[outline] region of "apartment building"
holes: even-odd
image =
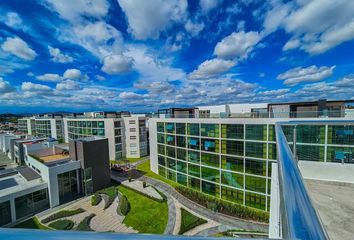
[[[189,118],[181,119],[153,118],[149,120],[151,171],[178,183],[224,200],[267,211],[270,209],[270,203],[272,164],[276,162],[277,156],[277,146],[275,134],[275,124],[279,121],[289,121],[289,117],[284,119],[266,118]],[[295,128],[291,125],[284,126],[283,130],[290,146],[293,150],[294,131],[296,135],[296,157],[301,161],[323,162],[341,164],[354,163],[354,125],[329,124],[316,125],[303,123]],[[298,121],[318,121],[318,118],[297,119]]]
[[[94,136],[106,138],[108,139],[109,151],[109,159],[112,160],[116,159],[120,159],[125,155],[125,151],[123,134],[123,127],[124,123],[122,118],[105,117],[100,117],[94,116],[90,117],[86,116],[78,116],[75,118],[64,118],[65,142],[67,143],[71,140],[73,140],[85,137],[90,137]]]
[[[53,117],[36,117],[35,120],[35,135],[39,137],[49,137],[57,139],[60,142],[62,142],[64,138],[64,129],[63,118],[60,116],[55,116]]]
[[[146,117],[143,115],[134,115],[136,116],[124,117],[123,116],[124,123],[125,135],[126,157],[129,158],[139,158],[147,155],[148,153],[147,132],[146,121]]]
[[[27,135],[34,135],[35,133],[35,118],[33,117],[29,117],[31,118],[26,118],[18,119],[18,131],[19,131]]]
[[[25,166],[6,169],[0,171],[0,226],[10,226],[36,213],[46,209],[55,207],[73,200],[79,197],[91,194],[96,191],[108,186],[110,182],[110,175],[108,145],[108,140],[104,138],[93,137],[89,138],[78,139],[67,144],[54,144],[36,140],[22,143],[24,150],[24,160]]]

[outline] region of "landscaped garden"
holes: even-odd
[[[14,228],[20,228],[33,229],[50,230],[50,228],[40,223],[40,222],[37,217],[33,217],[29,219],[14,226]]]
[[[74,222],[70,220],[64,219],[62,220],[58,220],[53,222],[48,225],[51,228],[58,230],[71,230],[73,228],[74,224]]]
[[[186,209],[182,208],[181,209],[181,223],[179,233],[181,235],[186,232],[202,224],[206,223],[208,222],[204,219],[198,217],[187,211]]]
[[[130,205],[130,209],[123,222],[127,225],[132,227],[137,230],[141,233],[163,234],[167,223],[168,217],[168,207],[166,201],[160,202],[147,197],[123,186],[119,186],[119,191],[124,195],[125,195]]]

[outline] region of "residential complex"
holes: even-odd
[[[151,118],[149,121],[151,170],[168,179],[218,198],[266,211],[270,210],[272,163],[276,163],[277,157],[277,145],[275,133],[275,123],[286,121],[290,118],[260,118],[250,114],[250,118],[201,118],[197,116],[193,118]],[[317,118],[297,118],[296,121],[302,121],[301,125],[289,124],[282,127],[290,147],[296,154],[298,160],[303,161],[341,163],[354,163],[354,125],[340,125],[329,122],[324,124],[306,124],[306,121],[319,121],[324,120]],[[294,132],[296,136],[296,149],[293,148]]]
[[[138,115],[134,116],[126,117],[123,118],[124,121],[125,131],[124,137],[125,135],[126,157],[129,158],[137,158],[148,155],[147,131],[146,122],[146,117],[143,115],[140,116]]]
[[[31,135],[35,135],[35,118],[33,117],[29,117],[31,118],[26,118],[18,119],[18,131],[25,133],[23,134]]]
[[[23,153],[24,163],[21,167],[8,168],[4,170],[0,171],[0,216],[1,214],[0,226],[6,226],[14,223],[45,209],[55,207],[59,205],[73,200],[81,196],[89,195],[96,191],[105,187],[110,183],[109,157],[108,150],[108,140],[103,138],[93,138],[85,138],[76,140],[64,145],[43,140],[30,140],[22,143],[24,149]]]

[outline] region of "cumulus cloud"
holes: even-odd
[[[109,74],[116,74],[125,73],[131,70],[133,65],[133,58],[122,55],[110,55],[106,57],[105,56],[101,70]]]
[[[27,43],[20,38],[16,36],[17,37],[7,37],[5,42],[1,45],[1,48],[5,51],[10,53],[18,57],[27,61],[30,61],[36,58],[37,54],[34,50],[29,47]]]
[[[51,73],[45,73],[47,74],[40,75],[36,77],[37,80],[51,82],[58,82],[62,80],[62,77],[60,75]]]
[[[313,1],[300,1],[284,3],[277,1],[271,2],[272,6],[266,15],[264,22],[264,32],[269,33],[281,28],[285,29],[285,31],[292,35],[291,39],[287,42],[283,48],[285,51],[297,48],[301,49],[311,54],[320,54],[325,52],[340,44],[354,39],[354,21],[353,17],[354,7],[354,1],[311,0]]]
[[[78,69],[68,69],[64,72],[63,76],[65,79],[80,80],[84,80],[82,81],[88,80],[88,76],[84,74]]]
[[[223,0],[200,0],[199,5],[201,9],[201,11],[203,14],[207,14],[210,11],[218,6],[222,1]]]
[[[214,54],[220,58],[227,59],[243,59],[247,58],[249,54],[253,49],[256,44],[262,39],[258,32],[246,32],[242,31],[240,32],[234,32],[217,43],[214,50]]]
[[[171,0],[167,1],[161,0],[148,0],[150,1],[142,0],[133,1],[127,0],[118,0],[119,4],[127,17],[127,21],[129,25],[129,31],[136,39],[143,40],[151,38],[152,39],[156,39],[160,36],[160,32],[167,30],[173,23],[177,23],[182,21],[186,18],[187,8],[188,4],[186,0]]]
[[[209,79],[218,76],[223,73],[224,73],[232,68],[236,64],[234,61],[226,60],[215,58],[216,59],[207,60],[200,64],[197,69],[190,73],[189,75],[189,79],[196,80],[205,79]]]
[[[103,76],[99,75],[95,75],[95,78],[100,81],[104,81],[107,79]]]
[[[22,29],[23,27],[23,22],[21,18],[17,13],[13,12],[7,12],[4,19],[2,19],[6,25],[15,29]]]
[[[131,99],[133,100],[139,98],[143,98],[143,95],[138,94],[133,92],[122,92],[119,94],[119,98],[127,100]]]
[[[189,19],[184,26],[187,32],[191,34],[192,37],[198,36],[198,35],[204,28],[204,24],[202,23],[195,23],[193,22]]]
[[[80,88],[78,84],[74,81],[70,80],[66,80],[62,82],[61,82],[56,85],[56,89],[60,91],[67,90],[76,90]]]
[[[43,92],[49,92],[53,90],[49,87],[50,86],[39,84],[35,84],[31,82],[23,82],[21,86],[21,89],[24,91],[35,92],[39,93],[38,92],[42,93]]]
[[[5,81],[1,76],[0,79],[0,93],[3,94],[8,93],[13,91],[13,88],[8,81]]]
[[[105,17],[107,14],[109,9],[109,5],[108,1],[104,0],[77,0],[73,1],[69,0],[59,0],[61,1],[53,0],[46,0],[45,2],[47,7],[59,13],[60,16],[64,19],[74,22],[80,21],[82,17],[86,16],[90,17],[99,18]]]
[[[48,46],[49,53],[52,58],[51,57],[51,61],[61,63],[68,63],[73,61],[73,58],[71,56],[63,54],[59,48],[54,48],[50,46]]]
[[[328,67],[326,66],[318,67],[315,65],[313,65],[306,68],[301,67],[297,67],[289,70],[277,76],[277,79],[282,80],[283,80],[285,85],[292,86],[305,82],[315,82],[320,81],[326,78],[331,76],[335,67],[335,66]]]

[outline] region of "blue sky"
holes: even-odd
[[[242,0],[238,1],[216,0],[171,0],[167,1],[159,0],[37,0],[2,0],[0,4],[0,112],[88,111],[95,110],[128,110],[138,112],[152,111],[161,108],[251,102],[277,102],[326,99],[352,99],[354,95],[354,0],[311,0],[284,1]]]

